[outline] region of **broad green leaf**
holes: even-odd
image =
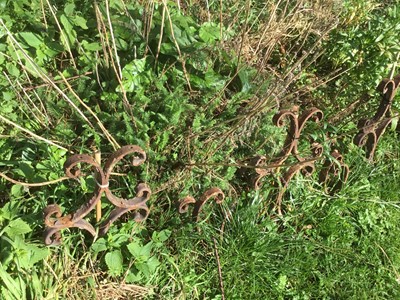
[[[152,240],[155,242],[163,242],[167,240],[170,236],[171,234],[171,230],[166,229],[159,232],[160,233],[154,232],[152,236]]]
[[[151,274],[150,269],[149,271],[149,267],[146,262],[135,262],[134,266],[138,269],[138,271],[142,273],[146,278],[149,278]]]
[[[94,243],[93,243],[91,247],[92,249],[95,253],[99,253],[99,252],[107,250],[107,243],[105,239],[104,238],[100,238]]]
[[[49,249],[46,247],[39,247],[33,244],[26,243],[24,239],[16,237],[15,240],[14,245],[16,252],[16,258],[18,261],[20,267],[25,269],[29,269],[33,267],[36,263],[46,258],[50,253]]]
[[[87,20],[80,16],[76,16],[72,19],[75,25],[81,27],[83,29],[88,29],[87,24]]]
[[[26,71],[27,71],[33,76],[37,78],[43,76],[40,74],[45,74],[46,72],[42,69],[36,63],[26,59],[24,59],[24,67]],[[21,57],[23,57],[22,52],[20,53]]]
[[[7,233],[10,238],[14,238],[15,236],[25,234],[31,232],[32,230],[28,224],[24,221],[21,219],[16,219],[11,221],[10,221],[4,231]]]
[[[12,100],[15,96],[15,94],[11,92],[8,92],[4,91],[3,94],[3,99],[4,101],[8,101]],[[8,112],[4,110],[4,106],[3,108],[2,106],[2,110],[3,114],[4,112]],[[6,109],[7,107],[7,106],[5,107]],[[9,107],[11,107],[10,105]]]
[[[135,241],[134,241],[127,245],[128,250],[135,258],[139,256],[140,256],[142,245]]]
[[[75,43],[76,37],[76,33],[73,29],[73,26],[69,20],[65,15],[61,15],[60,20],[60,21],[64,27],[64,34],[66,35],[67,41],[63,41],[66,42],[67,42],[67,46],[69,47],[73,45]]]
[[[64,10],[64,11],[67,16],[71,16],[74,13],[75,9],[75,4],[73,3],[69,3],[65,5]]]
[[[151,275],[153,274],[161,263],[160,262],[155,256],[151,256],[147,262],[148,267]]]
[[[6,68],[8,73],[13,76],[15,77],[19,77],[20,73],[19,69],[13,64],[11,63],[6,63]]]
[[[149,278],[153,275],[160,263],[156,257],[154,256],[152,256],[145,261],[143,262],[137,262],[134,264],[137,269],[141,272],[148,278]]]
[[[153,242],[150,242],[145,245],[144,246],[139,243],[135,241],[134,241],[127,245],[128,250],[137,260],[142,262],[148,260],[149,257],[153,246]]]
[[[141,272],[139,272],[136,274],[135,274],[130,270],[129,269],[127,276],[125,278],[126,283],[132,283],[140,281],[142,278]]]
[[[21,197],[24,193],[24,188],[23,186],[19,184],[16,184],[11,187],[11,195],[13,198],[17,198]]]
[[[122,80],[125,91],[130,92],[134,92],[132,91],[139,92],[137,91],[144,88],[150,83],[152,74],[147,65],[146,58],[141,59],[136,59],[131,62],[124,67],[122,71],[123,80]],[[117,90],[120,91],[119,87]]]
[[[211,43],[215,41],[220,40],[220,26],[212,22],[205,22],[201,27],[199,31],[199,36],[203,41],[207,43]]]
[[[105,257],[105,261],[109,270],[109,274],[112,276],[118,276],[122,274],[123,270],[123,258],[120,250],[114,250],[114,251],[107,253]]]
[[[122,243],[125,243],[130,237],[130,235],[128,234],[122,233],[120,234],[109,234],[108,237],[108,241],[107,239],[108,245],[112,248],[120,248]]]
[[[37,34],[30,32],[20,32],[19,34],[26,44],[37,49],[39,48],[42,43],[43,45],[43,38]]]
[[[83,41],[82,44],[83,48],[88,51],[98,51],[102,49],[102,48],[101,44],[96,42],[90,43],[86,42],[88,41]]]
[[[171,56],[177,55],[177,51],[175,45],[172,43],[164,42],[166,43],[162,43],[160,50],[160,51],[162,54],[173,55]]]
[[[5,219],[5,220],[9,220],[13,218],[13,216],[17,214],[18,212],[17,205],[16,207],[15,202],[8,202],[1,208],[0,209],[0,222]]]

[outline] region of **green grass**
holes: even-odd
[[[352,144],[359,119],[373,116],[381,98],[374,90],[376,84],[398,66],[399,44],[398,29],[400,6],[394,1],[352,0],[341,1],[269,0],[262,4],[254,1],[100,1],[96,2],[23,0],[19,1],[0,1],[0,92],[0,225],[0,299],[400,299],[399,213],[400,156],[396,126],[387,129],[378,146],[374,162],[366,161],[364,151]],[[135,143],[147,152],[147,160],[141,167],[131,168],[127,160],[117,166],[117,172],[128,174],[110,182],[119,193],[132,196],[137,182],[146,182],[154,192],[149,203],[151,213],[145,223],[137,224],[128,214],[112,225],[107,235],[95,238],[77,229],[64,229],[62,246],[46,247],[42,244],[43,221],[42,211],[49,204],[58,203],[65,214],[73,212],[85,201],[95,185],[93,180],[65,180],[38,187],[18,184],[7,179],[5,175],[21,182],[37,183],[56,180],[63,176],[63,164],[72,153],[91,153],[100,149],[104,161],[117,147]],[[307,123],[299,143],[300,156],[309,153],[309,141],[317,141],[325,147],[322,159],[316,162],[316,172],[309,177],[296,174],[283,197],[284,215],[279,217],[271,208],[275,202],[280,179],[289,166],[283,166],[264,178],[262,188],[256,191],[240,175],[240,169],[249,158],[262,154],[270,161],[279,154],[288,130],[274,126],[271,117],[281,109],[289,109],[294,105],[300,106],[300,113],[313,105],[323,110],[325,117],[320,123]],[[342,190],[330,196],[318,181],[318,173],[333,147],[339,149],[350,168],[349,180]],[[177,202],[190,194],[197,200],[211,187],[220,187],[226,196],[221,206],[210,200],[204,206],[199,223],[195,224],[191,218],[192,207],[186,215],[178,215]],[[103,214],[110,213],[112,206],[103,198]],[[95,215],[90,213],[86,219],[95,225]],[[393,105],[393,113],[398,112],[397,95]],[[293,164],[296,160],[289,158],[286,163]]]

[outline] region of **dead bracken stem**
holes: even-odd
[[[15,123],[1,115],[0,116],[0,121],[2,121],[17,128],[18,129],[39,140],[43,141],[46,143],[68,152],[70,152],[68,149],[60,145],[42,137],[30,131]]]
[[[217,239],[213,238],[215,253],[216,260],[217,262],[219,278],[219,282],[221,291],[221,296],[223,300],[225,300],[224,289],[223,279],[222,275],[222,271],[219,257],[216,240]]]
[[[113,146],[114,150],[116,150],[121,147],[120,146],[117,141],[116,141],[105,127],[101,121],[90,107],[84,103],[80,97],[78,96],[62,73],[60,72],[59,74],[63,81],[67,86],[70,91],[75,97],[79,102],[95,119],[98,125],[112,146]]]
[[[0,177],[1,177],[10,182],[14,184],[16,184],[28,187],[37,187],[49,185],[54,184],[70,178],[65,176],[54,180],[44,182],[36,183],[27,183],[18,181],[13,179],[6,175],[2,172],[0,172]]]
[[[96,205],[96,221],[98,222],[100,221],[102,216],[101,203],[101,198],[100,198]],[[96,161],[100,166],[101,162],[101,152],[98,150],[94,152],[94,157]]]
[[[188,87],[190,92],[192,92],[192,90],[188,73],[186,69],[185,62],[184,58],[183,57],[178,43],[176,39],[173,26],[171,17],[167,4],[165,0],[162,0],[164,6],[167,14],[170,28],[171,32],[171,36],[176,48],[176,49],[178,53],[180,63],[181,62],[184,75],[187,82]]]

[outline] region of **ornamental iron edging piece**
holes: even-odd
[[[370,119],[361,119],[358,123],[359,132],[354,138],[353,143],[360,147],[366,146],[366,157],[372,161],[374,156],[375,150],[380,138],[386,129],[392,122],[391,111],[391,106],[398,87],[400,82],[400,73],[392,79],[384,78],[377,87],[377,91],[382,94],[381,102],[375,115]]]
[[[130,199],[126,199],[115,196],[109,188],[109,180],[114,166],[126,156],[134,154],[132,162],[132,166],[139,166],[146,160],[146,154],[139,146],[129,145],[121,148],[112,154],[106,162],[104,168],[90,155],[82,154],[73,155],[64,163],[64,170],[68,178],[76,179],[84,175],[79,167],[82,163],[89,165],[93,171],[96,184],[93,194],[88,202],[82,205],[77,211],[63,216],[60,207],[56,204],[48,205],[44,210],[45,229],[44,236],[46,245],[59,244],[61,241],[60,230],[74,227],[86,230],[95,236],[96,230],[84,217],[95,208],[104,191],[109,201],[116,206],[109,216],[100,226],[99,234],[105,234],[113,222],[128,211],[135,211],[134,220],[143,221],[148,217],[149,209],[146,203],[151,195],[151,189],[144,183],[138,184],[136,188],[136,196]],[[324,113],[319,109],[314,107],[305,111],[299,117],[299,107],[295,106],[290,110],[281,110],[272,118],[275,126],[282,127],[288,123],[288,131],[281,153],[268,164],[265,156],[256,156],[247,161],[245,166],[240,171],[242,177],[249,181],[253,188],[257,190],[261,187],[261,179],[284,165],[285,161],[291,156],[298,161],[290,166],[281,177],[279,189],[274,207],[278,215],[282,215],[282,200],[292,178],[300,172],[305,176],[310,176],[315,170],[315,161],[322,156],[323,148],[319,143],[311,143],[311,155],[302,158],[298,150],[299,139],[307,121],[321,122]],[[373,160],[377,144],[388,125],[392,123],[391,106],[397,90],[400,84],[400,73],[392,79],[383,79],[376,89],[382,94],[382,99],[379,107],[373,118],[360,120],[358,126],[359,131],[352,141],[358,146],[366,148],[366,155],[368,159]],[[340,189],[347,180],[350,172],[348,165],[344,163],[343,156],[336,149],[331,152],[332,159],[326,159],[319,174],[319,180],[324,186],[326,192],[331,194]],[[204,192],[198,201],[189,195],[179,202],[179,213],[187,213],[190,204],[194,205],[192,216],[194,221],[199,221],[202,208],[207,201],[212,198],[220,205],[224,199],[224,193],[218,188],[214,187]]]
[[[287,170],[281,178],[281,186],[277,196],[276,203],[274,208],[277,211],[278,215],[282,215],[282,202],[283,196],[286,191],[289,184],[294,175],[301,171],[304,176],[310,176],[315,170],[315,160],[323,154],[323,146],[315,142],[311,144],[311,157],[300,157],[298,149],[298,143],[306,122],[311,120],[317,123],[323,119],[323,112],[319,109],[314,107],[303,112],[299,118],[298,114],[299,106],[295,106],[290,110],[283,110],[279,112],[273,117],[273,121],[276,126],[281,127],[285,125],[284,118],[289,119],[290,123],[288,133],[282,150],[275,163],[282,165],[290,155],[294,156],[298,162]]]
[[[188,212],[189,206],[190,204],[194,205],[193,211],[192,213],[192,217],[195,222],[198,222],[200,219],[199,215],[203,208],[203,207],[208,200],[213,198],[217,204],[221,204],[224,200],[225,196],[221,189],[215,187],[213,188],[208,189],[210,190],[205,191],[198,201],[195,200],[192,196],[188,196],[179,201],[178,211],[182,214]]]
[[[257,191],[261,186],[261,179],[272,172],[272,169],[276,169],[283,165],[290,155],[294,156],[297,159],[298,163],[296,164],[297,168],[291,168],[291,172],[293,171],[297,172],[305,168],[310,168],[313,164],[316,158],[322,155],[323,149],[321,145],[317,143],[312,143],[311,147],[312,153],[311,157],[301,157],[298,150],[298,142],[305,124],[308,120],[312,120],[318,123],[323,119],[323,112],[317,108],[314,107],[308,110],[304,111],[300,117],[298,116],[299,108],[298,106],[294,106],[291,110],[280,110],[273,118],[273,122],[277,127],[281,127],[285,126],[285,119],[290,120],[289,128],[283,148],[278,156],[271,160],[271,167],[265,163],[267,160],[265,156],[258,156],[254,157],[248,161],[248,164],[256,167],[255,170],[256,174],[250,177],[250,183]],[[292,177],[294,174],[292,175],[284,176],[284,178]],[[300,169],[297,167],[301,166]]]
[[[286,120],[289,120],[288,132],[284,144],[283,148],[278,156],[271,161],[273,166],[269,167],[266,163],[266,158],[263,156],[257,156],[248,161],[255,166],[255,175],[250,177],[251,184],[257,191],[261,186],[261,179],[272,172],[272,169],[276,169],[283,165],[285,162],[291,155],[296,158],[297,163],[291,166],[284,174],[281,179],[281,186],[278,193],[274,209],[277,210],[278,215],[282,215],[282,198],[290,182],[294,175],[301,171],[306,176],[310,176],[315,170],[315,160],[323,154],[323,146],[315,142],[311,144],[311,156],[307,157],[300,156],[298,149],[298,143],[303,129],[307,121],[311,120],[318,123],[323,119],[323,112],[319,109],[314,107],[305,111],[299,116],[299,106],[295,106],[290,110],[282,110],[273,117],[273,121],[276,126],[281,127],[285,126]]]
[[[89,165],[93,171],[96,184],[92,197],[76,211],[62,217],[61,208],[56,204],[48,205],[44,210],[44,219],[46,227],[44,234],[45,245],[55,245],[60,244],[61,240],[60,230],[74,227],[86,230],[94,236],[96,235],[96,229],[87,221],[84,218],[89,212],[93,210],[104,192],[109,201],[116,206],[107,219],[101,225],[99,231],[100,235],[105,234],[108,230],[112,223],[125,213],[131,211],[135,211],[134,219],[137,221],[142,221],[146,219],[149,213],[149,209],[146,203],[149,199],[151,195],[151,189],[144,183],[138,184],[136,188],[136,197],[129,199],[120,198],[113,194],[109,187],[109,180],[114,167],[121,160],[128,155],[133,155],[132,166],[140,166],[146,159],[146,154],[140,147],[133,145],[128,145],[122,147],[111,155],[106,162],[103,170],[100,165],[92,156],[84,154],[73,155],[67,159],[64,165],[65,174],[72,179],[76,179],[84,175],[78,165],[85,164]]]

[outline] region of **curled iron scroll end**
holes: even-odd
[[[97,172],[101,175],[103,173],[99,164],[92,156],[85,154],[75,154],[70,157],[65,161],[64,166],[64,171],[67,176],[72,179],[73,178],[77,178],[79,177],[83,174],[77,164],[86,163],[90,165],[95,168]]]
[[[262,178],[269,174],[270,170],[263,168],[266,162],[266,157],[261,155],[256,156],[249,159],[244,162],[244,166],[239,170],[239,174],[242,181],[249,184],[253,189],[257,190],[261,188],[262,184]]]
[[[44,222],[46,226],[43,237],[44,238],[44,242],[46,246],[55,246],[61,244],[61,228],[55,228],[54,226],[57,219],[61,217],[62,213],[60,207],[56,204],[51,204],[46,207],[43,212],[44,212]]]
[[[141,222],[146,220],[150,212],[150,210],[146,202],[150,199],[151,195],[151,190],[149,186],[144,183],[140,183],[136,188],[136,195],[134,199],[128,200],[124,199],[120,201],[111,201],[111,200],[108,194],[106,194],[109,200],[117,207],[111,212],[109,217],[105,220],[101,226],[100,225],[99,235],[103,235],[106,234],[112,224],[119,218],[126,213],[132,211],[134,212],[133,219],[137,222]]]
[[[314,158],[321,157],[323,153],[323,146],[319,143],[314,142],[314,144],[313,142],[311,146],[312,156]]]
[[[145,183],[139,183],[137,187],[136,188],[136,197],[138,197],[146,201],[150,199],[152,193],[150,187]]]
[[[379,92],[383,95],[387,95],[388,99],[390,100],[393,98],[394,94],[400,83],[400,74],[397,74],[392,80],[388,78],[384,78],[378,85],[376,89]]]
[[[308,110],[304,111],[300,118],[300,123],[302,123],[310,119],[317,123],[323,120],[324,115],[323,111],[318,108],[314,107],[313,107]]]
[[[147,205],[142,203],[134,207],[126,208],[122,207],[118,207],[116,208],[111,212],[109,217],[104,221],[100,227],[99,231],[99,235],[101,236],[107,233],[111,225],[119,218],[126,213],[132,211],[134,211],[133,219],[137,222],[142,222],[146,220],[150,212],[149,207],[148,209]]]
[[[47,246],[55,246],[60,245],[62,240],[60,230],[62,229],[52,228],[46,228],[44,232],[43,239],[44,237],[44,244]]]
[[[191,196],[186,196],[186,197],[180,200],[178,204],[178,210],[180,214],[182,214],[187,213],[190,205],[196,203],[196,200]]]
[[[221,189],[214,187],[204,192],[199,201],[196,202],[195,205],[192,215],[193,219],[197,222],[199,221],[199,215],[204,205],[208,200],[213,198],[217,204],[221,204],[224,200],[225,196]]]
[[[366,156],[370,161],[373,160],[374,155],[378,140],[377,133],[373,130],[369,130],[367,131],[361,131],[354,137],[353,142],[353,143],[359,147],[365,147],[365,150]]]
[[[144,150],[140,147],[136,145],[128,145],[123,147],[119,150],[121,151],[120,153],[124,156],[128,154],[135,154],[132,158],[132,165],[134,166],[138,166],[142,164],[146,159],[146,154]]]
[[[61,212],[61,208],[56,204],[52,204],[50,205],[49,205],[43,210],[44,222],[46,226],[53,226],[55,222],[55,218],[54,220],[52,217],[54,214],[56,219],[60,218],[62,214]]]
[[[122,147],[112,154],[108,159],[105,164],[104,168],[106,175],[107,179],[110,175],[110,173],[116,164],[124,158],[125,156],[133,154],[132,163],[133,166],[138,166],[142,164],[146,159],[146,154],[144,150],[138,146],[136,145],[127,145]]]

